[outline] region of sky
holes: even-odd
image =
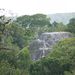
[[[10,10],[18,15],[31,15],[39,13],[46,14],[62,13],[64,13],[75,12],[75,0],[0,0],[0,8],[1,8],[5,9]]]

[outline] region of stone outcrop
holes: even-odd
[[[52,46],[58,42],[59,41],[65,38],[69,38],[72,37],[72,34],[68,32],[45,32],[47,33],[43,33],[39,36],[38,37],[37,39],[32,41],[29,48],[31,53],[31,56],[33,60],[37,60],[45,56],[52,50]]]

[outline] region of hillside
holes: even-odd
[[[67,24],[71,18],[75,18],[75,13],[57,13],[55,14],[49,14],[49,16],[51,19],[51,23],[55,21],[58,22],[64,22],[62,23]]]

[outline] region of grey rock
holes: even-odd
[[[69,38],[72,37],[72,34],[68,32],[44,32],[46,33],[42,33],[39,37],[38,35],[38,39],[34,40],[31,42],[29,47],[32,59],[33,60],[37,60],[48,55],[48,53],[52,50],[52,46],[54,46],[54,44],[55,44],[59,41],[65,38]]]

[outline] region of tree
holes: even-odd
[[[54,22],[52,25],[52,31],[60,32],[61,31],[66,31],[67,26],[65,25],[61,22],[60,23]]]
[[[8,49],[4,47],[5,43],[5,39],[7,36],[6,30],[6,26],[10,21],[12,19],[8,19],[3,15],[1,16],[0,17],[0,45],[1,45],[0,49]]]
[[[23,15],[25,16],[21,16],[17,18],[16,22],[18,22],[21,26],[26,27],[30,25],[31,23],[31,19],[29,15]]]
[[[23,50],[19,50],[19,48],[22,49],[25,45],[25,43],[27,43],[29,38],[28,37],[28,36],[32,36],[32,34],[28,32],[31,32],[31,30],[27,30],[21,26],[16,22],[11,22],[11,19],[10,19],[4,15],[3,15],[1,16],[0,17],[0,75],[28,75],[28,70],[30,62],[30,58],[28,48],[24,48]],[[25,41],[26,39],[27,41],[27,42]],[[26,37],[27,35],[27,39]]]
[[[21,71],[21,75],[27,74],[28,75],[28,70],[31,62],[30,57],[30,56],[29,52],[28,47],[26,47],[22,49],[17,55],[17,66]]]
[[[66,39],[65,39],[61,41],[57,44],[54,46],[53,51],[54,52],[50,53],[50,58],[56,59],[60,61],[58,62],[60,62],[62,66],[64,71],[67,71],[72,72],[72,69],[74,69],[75,65],[74,61],[75,63],[75,38],[68,38]]]
[[[17,59],[16,55],[18,51],[16,50],[1,50],[0,53],[0,61],[6,61],[10,64],[12,65],[10,66],[14,66],[16,68],[17,63]]]
[[[70,19],[69,23],[67,24],[68,28],[68,31],[74,33],[75,33],[75,18],[71,18],[73,19]]]
[[[29,72],[30,70],[30,75],[63,75],[64,72],[58,60],[52,59],[46,58],[48,59],[44,58],[42,60],[34,62],[35,63],[31,64],[30,68]]]
[[[10,24],[9,33],[10,31],[10,36],[12,36],[12,41],[13,39],[12,44],[14,44],[20,48],[21,50],[25,45],[25,37],[24,39],[25,35],[24,37],[25,33],[25,29],[24,29],[18,24],[14,22]]]
[[[40,14],[36,14],[31,16],[32,20],[32,25],[30,26],[34,26],[39,27],[37,26],[41,27],[46,26],[44,25],[51,26],[50,22],[50,18],[48,17],[46,16],[48,15]]]
[[[39,27],[37,26],[41,27],[46,25],[50,26],[51,25],[50,22],[50,18],[43,14],[36,14],[31,16],[27,15],[23,16],[17,18],[17,22],[23,26],[24,27],[29,27],[27,28],[32,27]]]
[[[10,66],[11,65],[7,62],[1,61],[0,64],[0,75],[15,75],[15,68]]]

